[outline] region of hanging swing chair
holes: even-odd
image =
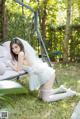
[[[2,67],[0,78],[0,94],[3,94],[1,93],[5,94],[22,93],[26,93],[26,89],[20,84],[17,82],[10,80],[13,79],[18,79],[22,76],[28,73],[26,69],[26,71],[21,71],[17,72],[10,69],[10,67],[5,68],[2,63],[1,69]],[[38,11],[33,11],[35,10],[30,7],[30,6],[23,4],[25,3],[18,1],[20,0],[16,0],[16,2],[24,7],[25,7],[30,10],[34,13],[34,25],[35,29],[34,27],[35,30],[33,31],[37,33],[38,40],[40,44],[41,48],[43,48],[43,49],[45,53],[45,55],[47,59],[48,64],[51,66],[50,58],[49,57],[44,43],[41,36],[40,32],[38,28]],[[0,47],[0,65],[3,61],[4,64],[5,60],[11,60],[9,59],[10,57],[10,52],[9,45],[10,41],[8,41],[6,42],[1,44]]]

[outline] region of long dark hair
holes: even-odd
[[[13,61],[14,60],[18,61],[18,55],[13,52],[12,50],[12,46],[13,44],[17,44],[20,48],[20,51],[23,51],[25,54],[24,49],[24,47],[22,43],[18,38],[14,38],[14,40],[13,38],[10,44],[10,50]]]

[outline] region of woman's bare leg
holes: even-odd
[[[41,86],[39,90],[39,95],[38,96],[41,100],[42,96],[42,91],[44,90],[48,93],[49,91],[49,94],[53,94],[65,92],[67,91],[67,87],[66,89],[65,87],[61,85],[59,88],[53,89],[53,85],[55,80],[55,73],[53,73],[53,74],[50,78],[45,84]]]
[[[52,89],[55,79],[55,73],[53,73],[49,80],[41,87],[44,89]]]
[[[65,92],[67,91],[67,87],[66,89],[65,87],[61,85],[59,88],[55,89],[53,89],[53,85],[55,80],[55,71],[50,78],[45,84],[40,87],[40,90],[51,90],[53,95],[53,93],[57,93],[60,92],[58,93],[62,92],[60,93]]]
[[[53,73],[53,74],[50,78],[45,84],[40,87],[40,99],[41,97],[43,101],[52,102],[50,101],[55,101],[66,98],[67,97],[76,95],[75,94],[75,92],[71,90],[70,91],[67,89],[66,88],[66,92],[61,94],[56,94],[54,93],[59,93],[61,90],[61,88],[53,89],[53,85],[55,80],[55,73]],[[65,90],[64,88],[63,90]]]
[[[39,92],[38,98],[39,97],[41,100],[42,96],[42,90],[45,90],[43,89],[48,90],[52,90],[53,85],[55,80],[55,73],[53,73],[49,80],[44,84],[40,87]]]

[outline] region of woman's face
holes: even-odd
[[[18,54],[20,53],[20,46],[18,44],[14,44],[13,43],[12,48],[13,53]]]

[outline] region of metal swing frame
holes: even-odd
[[[34,32],[38,33],[37,34],[38,41],[40,45],[40,46],[43,50],[45,54],[43,54],[45,55],[41,54],[42,56],[42,60],[44,57],[45,56],[49,65],[50,66],[51,66],[51,62],[46,48],[43,40],[41,34],[39,30],[39,25],[38,20],[39,22],[38,15],[38,10],[36,11],[32,8],[30,6],[26,5],[22,2],[20,0],[17,0],[15,1],[19,4],[23,7],[25,7],[25,8],[30,10],[34,15]]]
[[[22,2],[18,0],[16,0],[17,3],[26,8],[30,10],[34,13],[34,32],[36,32],[37,33],[38,41],[40,45],[40,46],[44,51],[47,61],[50,67],[51,67],[51,62],[46,48],[43,40],[40,32],[38,26],[39,25],[38,20],[38,11],[34,11],[34,9],[27,5],[26,5]],[[27,70],[26,72],[19,74],[15,76],[10,77],[5,79],[2,79],[4,80],[17,79],[17,80],[22,76],[28,73]],[[56,82],[58,85],[57,79]],[[2,44],[1,42],[0,46]],[[43,54],[42,53],[42,55],[43,55]],[[43,57],[42,56],[42,58],[43,58]],[[3,80],[1,80],[1,81],[2,81]]]
[[[23,0],[22,2],[19,0],[15,0],[15,2],[16,2],[23,7],[25,7],[25,8],[30,10],[30,12],[31,10],[33,14],[34,12],[34,32],[38,33],[37,34],[37,38],[39,39],[37,39],[40,45],[40,46],[43,50],[45,54],[41,54],[42,56],[43,61],[45,56],[46,58],[47,62],[51,68],[52,66],[48,53],[44,42],[41,35],[39,28],[39,24],[38,20],[39,22],[38,13],[38,9],[36,12],[34,9],[27,5],[23,3]],[[56,78],[55,80],[58,86],[58,82]]]

